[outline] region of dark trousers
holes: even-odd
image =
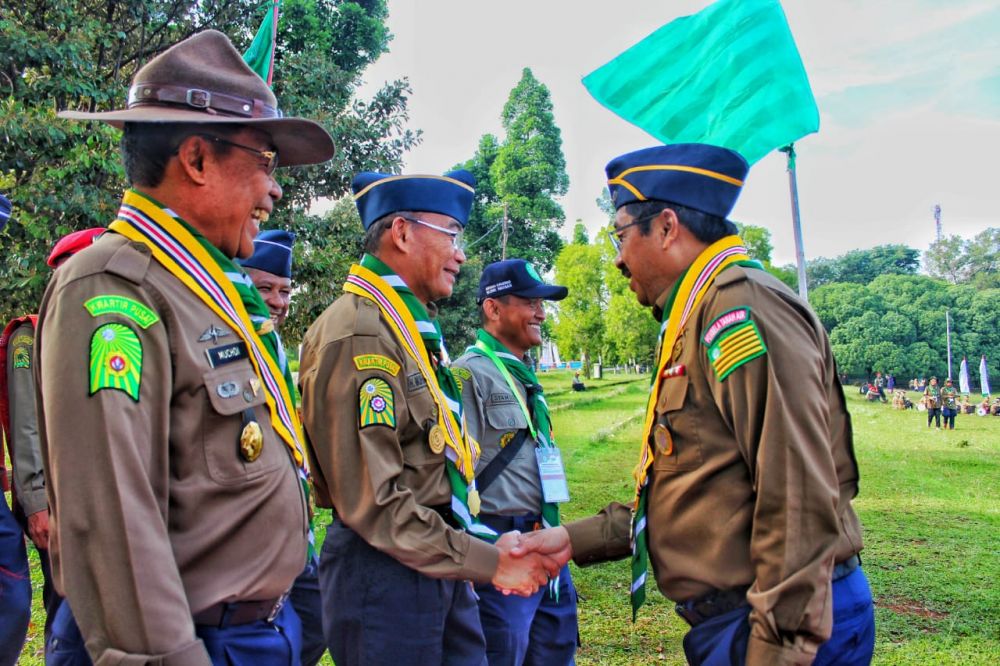
[[[933,418],[935,422],[935,426],[939,428],[941,424],[941,408],[927,408],[927,426],[930,427]]]
[[[43,578],[42,600],[45,611],[44,639],[47,646],[51,636],[51,629],[54,617],[63,599],[55,590],[52,577],[48,549],[36,547],[32,541],[38,555]],[[14,509],[14,514],[24,534],[28,536],[27,519],[21,506],[17,505]]]
[[[202,640],[213,664],[220,666],[256,666],[260,664],[271,666],[298,666],[301,662],[301,627],[299,619],[291,605],[286,603],[272,623],[263,620],[235,626],[215,627],[200,625],[195,626],[196,635]],[[52,629],[52,637],[46,649],[46,666],[91,666],[92,662],[84,644],[84,640],[70,610],[69,604],[64,602],[56,612]]]
[[[289,600],[300,620],[302,628],[302,666],[314,666],[318,663],[326,649],[326,643],[323,635],[322,616],[322,605],[318,574],[318,561],[310,561],[302,573],[296,580],[291,589]]]
[[[429,578],[405,566],[395,559],[375,549],[336,518],[327,532],[320,556],[320,582],[323,601],[324,631],[331,654],[337,666],[486,666],[485,644],[474,594],[469,582]]]
[[[547,586],[531,597],[504,595],[489,584],[476,585],[475,590],[479,598],[479,612],[487,647],[489,666],[566,666],[574,664],[578,637],[576,595],[568,566],[560,571],[558,599],[554,597]]]
[[[950,429],[954,429],[955,422],[955,418],[957,414],[957,408],[948,408],[946,407],[941,410],[944,422],[944,427]]]
[[[7,505],[5,498],[0,493],[0,666],[11,666],[16,663],[24,642],[30,620],[31,590],[30,576],[23,533]]]
[[[874,611],[870,587],[862,569],[859,567],[842,579],[833,582],[833,611],[834,621],[831,638],[820,647],[813,666],[867,666],[872,660],[875,636]],[[684,638],[683,645],[688,662],[694,666],[734,666],[745,664],[750,628],[748,620],[750,606],[744,606],[710,619],[692,628]]]

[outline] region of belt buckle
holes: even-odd
[[[285,604],[290,594],[290,588],[280,596],[272,608],[265,620],[269,623],[273,623]]]
[[[211,101],[212,93],[208,91],[193,88],[186,91],[186,103],[190,106],[197,108],[209,108],[211,105]]]

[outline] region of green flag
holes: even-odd
[[[771,151],[819,130],[819,113],[798,51],[778,0],[720,0],[697,13],[670,22],[583,79],[584,86],[605,107],[664,142],[703,142],[739,151],[752,165]]]
[[[278,7],[280,0],[274,0],[267,12],[252,42],[243,55],[244,60],[270,87],[272,83],[273,63]]]

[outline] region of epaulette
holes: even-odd
[[[731,266],[722,271],[713,282],[714,286],[718,289],[722,289],[733,284],[748,280],[749,276],[746,269],[742,266]]]
[[[110,257],[104,267],[105,272],[118,276],[137,284],[141,284],[148,271],[151,259],[151,254],[145,246],[137,243],[128,242],[121,245]]]
[[[380,322],[380,314],[379,307],[373,302],[365,298],[359,297],[356,317],[354,329],[354,334],[361,336],[378,336],[381,327]]]

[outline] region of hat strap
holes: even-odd
[[[156,84],[136,84],[129,89],[128,108],[146,105],[154,105],[173,104],[182,105],[212,113],[220,113],[224,115],[251,118],[280,118],[283,114],[277,109],[256,98],[247,98],[195,88],[180,86]]]

